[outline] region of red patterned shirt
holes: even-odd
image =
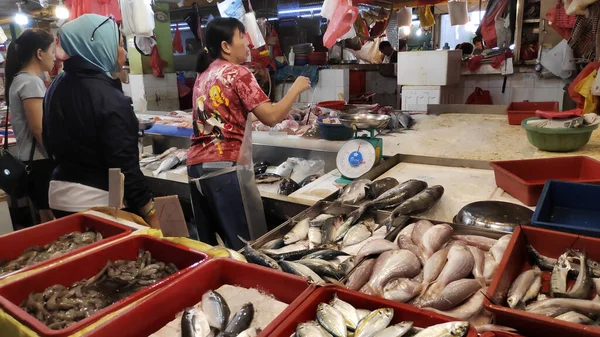
[[[208,69],[198,76],[193,89],[193,104],[194,134],[191,138],[192,145],[188,154],[187,165],[219,161],[232,161],[237,162],[245,130],[248,113],[261,104],[270,101],[262,90],[251,72],[245,67],[218,58],[210,65]]]

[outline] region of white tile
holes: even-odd
[[[504,82],[504,76],[501,76],[497,75],[495,76],[490,76],[488,86],[488,88],[502,88],[502,86]],[[508,79],[507,81],[507,88],[508,86]]]
[[[559,99],[556,94],[557,94],[557,90],[556,89],[548,88],[537,88],[535,89],[534,90],[533,97],[532,101],[537,102],[555,101],[559,101]]]
[[[475,83],[475,87],[478,87],[484,89],[489,88],[489,80],[488,76],[476,76]]]
[[[477,82],[476,81],[475,76],[467,76],[464,82],[464,87],[467,88],[474,88],[477,86]]]
[[[534,101],[533,97],[533,93],[534,89],[526,88],[513,88],[512,93],[512,102],[520,102],[528,100],[529,101]]]
[[[493,104],[504,105],[508,105],[512,98],[512,92],[510,89],[505,91],[505,93],[502,93],[502,89],[500,88],[490,88],[489,90],[492,97]]]
[[[335,79],[331,71],[323,70],[322,69],[319,73],[319,79],[318,86],[323,88],[330,87],[334,87],[335,85]]]
[[[344,75],[343,70],[335,70],[334,81],[335,79],[335,86],[338,87],[343,87],[344,85]]]
[[[538,88],[561,88],[565,85],[564,84],[562,80],[557,78],[546,78],[536,77],[535,80],[535,87]]]

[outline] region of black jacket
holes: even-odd
[[[43,136],[46,149],[57,165],[53,175],[53,180],[79,183],[108,191],[108,168],[120,168],[125,177],[124,189],[127,205],[137,210],[150,201],[152,197],[139,166],[138,133],[138,121],[133,111],[130,99],[124,95],[120,81],[112,79],[95,66],[78,57],[72,57],[64,63],[64,72],[53,81],[44,100]]]

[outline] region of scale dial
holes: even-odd
[[[372,144],[365,140],[361,139],[355,139],[349,141],[345,144],[342,147],[338,152],[336,160],[337,168],[344,177],[352,179],[357,178],[371,170],[375,164],[376,158],[376,154],[375,149]]]

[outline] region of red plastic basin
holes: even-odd
[[[516,228],[497,270],[502,272],[496,273],[488,289],[487,295],[497,303],[502,305],[493,304],[487,299],[483,300],[485,308],[493,313],[495,318],[495,324],[507,326],[517,329],[522,335],[530,337],[563,336],[576,336],[581,337],[600,336],[600,328],[567,322],[544,316],[529,313],[525,311],[512,309],[505,304],[508,291],[512,283],[520,273],[533,267],[528,262],[526,243],[528,242],[541,254],[548,257],[557,258],[568,248],[580,250],[585,249],[589,257],[596,260],[600,259],[600,239],[592,238],[527,226],[521,226]],[[550,272],[542,272],[542,292],[547,293],[549,289]]]
[[[49,264],[60,259],[62,259],[125,236],[131,233],[132,229],[124,225],[91,215],[78,213],[73,215],[28,228],[0,236],[0,260],[13,260],[19,257],[27,248],[38,245],[43,246],[56,240],[61,236],[73,232],[83,232],[88,229],[102,234],[103,240],[79,248],[61,255],[6,274],[0,275],[0,279],[28,270]]]
[[[434,312],[420,309],[409,305],[372,296],[335,286],[326,286],[317,289],[304,301],[295,308],[291,314],[281,322],[278,322],[277,327],[273,332],[269,334],[269,337],[288,337],[294,333],[297,325],[311,320],[315,320],[317,307],[319,303],[330,301],[336,293],[340,299],[347,302],[356,308],[372,310],[387,307],[394,309],[394,317],[391,322],[394,324],[404,321],[413,321],[415,326],[420,327],[427,327],[438,324],[454,321],[451,317],[438,314]],[[469,332],[466,336],[473,337],[477,337],[477,332],[472,326]]]
[[[570,156],[568,157],[560,157],[540,159],[517,160],[511,161],[499,161],[491,162],[490,165],[494,168],[496,184],[501,188],[528,206],[535,206],[539,199],[544,185],[547,180],[559,180],[575,182],[600,183],[600,162],[587,156]]]
[[[279,301],[290,304],[278,317],[261,332],[259,336],[267,336],[274,329],[314,290],[314,286],[309,286],[305,279],[295,276],[279,272],[272,269],[228,259],[213,259],[183,276],[177,282],[164,287],[150,296],[137,306],[131,308],[98,327],[85,337],[134,337],[147,336],[157,331],[174,319],[179,312],[200,302],[204,293],[209,290],[215,290],[226,284],[258,289],[272,295]],[[132,324],[132,322],[143,322],[143,324]]]
[[[509,125],[520,125],[524,119],[532,117],[536,117],[536,110],[547,111],[551,111],[555,112],[559,111],[559,102],[529,102],[525,101],[523,102],[513,102],[508,106],[507,111]]]
[[[177,283],[177,279],[208,258],[205,254],[193,250],[181,245],[143,235],[129,237],[120,241],[111,243],[87,254],[41,271],[0,287],[0,307],[22,323],[26,325],[41,336],[68,336],[87,326],[105,315],[133,302],[155,290],[160,288],[172,282]],[[103,309],[96,312],[89,317],[73,324],[62,330],[52,330],[18,306],[31,292],[43,292],[47,287],[58,284],[63,285],[67,287],[80,280],[94,276],[105,266],[108,260],[135,260],[140,249],[148,250],[154,259],[167,263],[172,262],[178,267],[180,271],[121,300]]]

